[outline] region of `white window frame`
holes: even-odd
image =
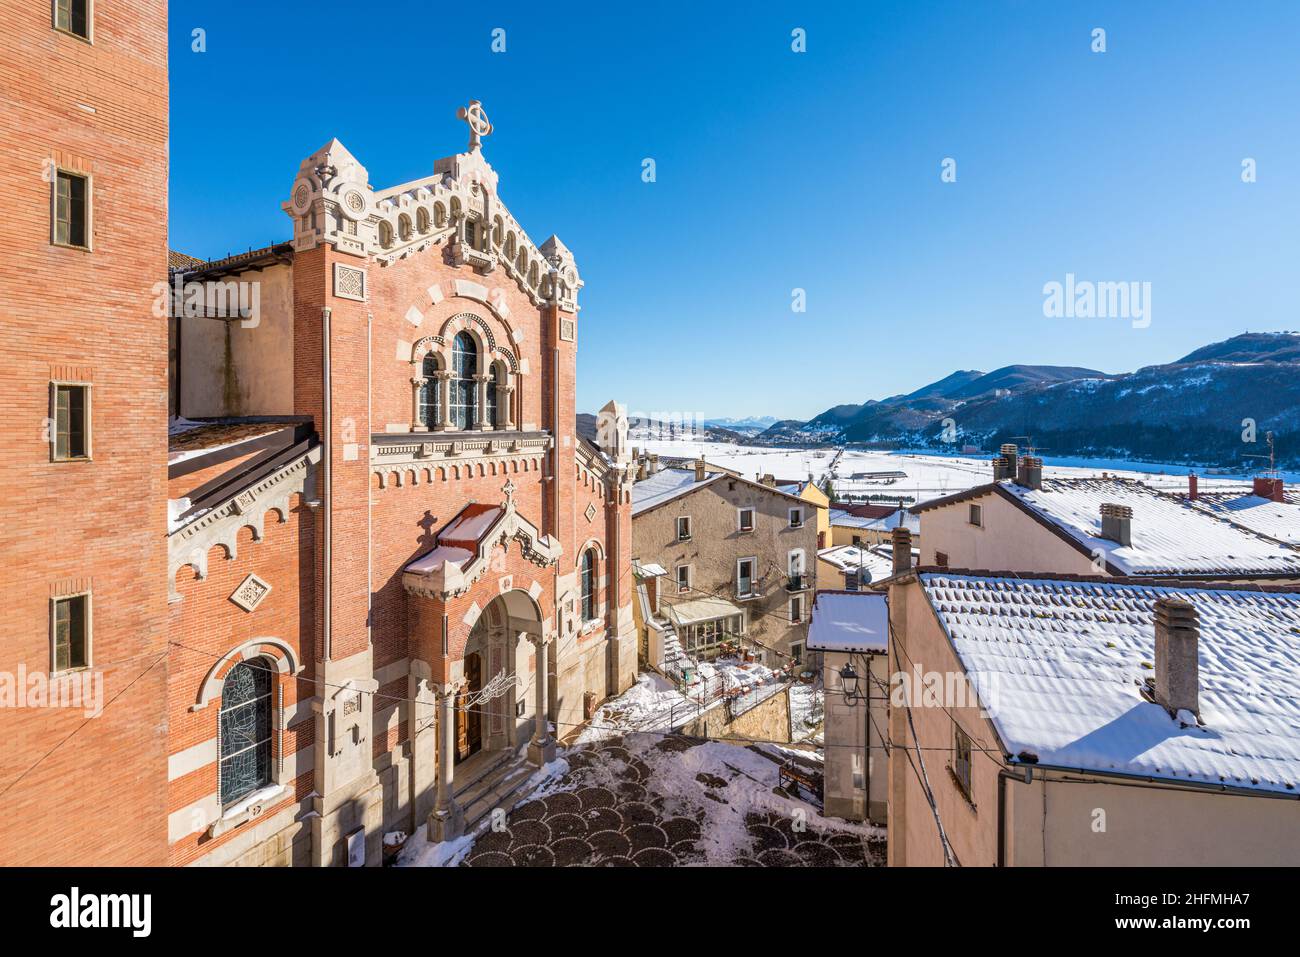
[[[788,551],[787,564],[788,572],[792,577],[795,573],[802,577],[808,574],[807,566],[808,564],[805,550],[801,548],[795,548]],[[797,556],[798,572],[794,571]]]
[[[755,530],[756,526],[756,509],[750,505],[746,507],[737,507],[737,530],[740,532],[751,532]],[[750,523],[748,527],[744,526],[744,512],[750,512]]]
[[[676,517],[676,531],[677,535],[676,540],[681,543],[692,540],[692,524],[690,515],[680,515]],[[682,533],[682,523],[685,522],[685,534]]]
[[[802,528],[804,523],[802,507],[792,507],[788,509],[789,523],[789,528],[794,529]]]
[[[57,248],[89,252],[94,251],[94,176],[89,172],[65,166],[54,165],[50,185],[50,214],[49,237],[50,243]],[[85,202],[85,243],[80,245],[58,241],[57,232],[58,202],[58,182],[60,174],[77,177],[84,180],[86,193]]]
[[[50,666],[49,671],[51,675],[72,673],[90,669],[93,665],[93,604],[92,593],[88,590],[51,597],[49,604],[49,656]],[[85,598],[85,664],[61,669],[57,669],[56,648],[56,613],[58,603],[78,599]]]
[[[745,598],[756,597],[757,593],[753,588],[757,577],[758,563],[757,555],[737,558],[735,572],[735,585],[738,598]],[[746,562],[751,563],[751,573],[749,577],[750,585],[750,591],[741,593],[741,565]]]
[[[94,41],[95,0],[86,0],[87,33],[84,37],[58,24],[58,0],[51,0],[51,25],[56,32],[93,45]]]
[[[50,380],[49,387],[50,461],[60,463],[73,463],[91,461],[93,457],[92,431],[93,411],[93,383],[73,380]],[[84,433],[85,455],[61,457],[57,455],[58,410],[57,405],[58,390],[63,387],[72,388],[81,388],[85,389],[84,410]]]
[[[806,618],[803,608],[803,594],[797,594],[790,597],[789,612],[789,617],[791,624],[802,624],[806,623]],[[797,619],[795,612],[796,604],[799,608],[799,613]]]
[[[692,589],[693,581],[693,566],[690,564],[680,564],[675,567],[674,571],[676,587],[679,594],[688,592]],[[686,582],[683,586],[681,573],[684,569],[686,573]]]

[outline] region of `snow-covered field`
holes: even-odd
[[[783,449],[715,442],[685,441],[649,441],[642,444],[647,451],[668,457],[704,457],[708,462],[739,471],[744,477],[753,478],[770,473],[778,479],[805,480],[810,476],[819,484],[830,477],[837,495],[904,497],[920,502],[961,491],[991,481],[990,456],[945,456],[927,453],[822,449]],[[1142,480],[1155,487],[1180,491],[1187,487],[1187,473],[1198,471],[1184,466],[1138,463],[1119,460],[1090,460],[1044,456],[1044,478],[1071,478],[1108,475]],[[1245,477],[1217,477],[1199,472],[1201,490],[1239,488],[1250,480]],[[855,473],[904,472],[906,477],[853,479]]]

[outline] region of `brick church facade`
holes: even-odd
[[[555,738],[581,725],[597,702],[630,686],[637,666],[630,575],[630,480],[625,418],[612,403],[602,412],[597,444],[578,435],[575,394],[580,278],[574,257],[556,236],[535,246],[502,203],[478,136],[489,128],[479,105],[470,105],[471,148],[438,162],[427,179],[376,191],[363,165],[335,140],[303,161],[283,209],[293,221],[293,242],[213,264],[183,264],[174,275],[173,396],[180,418],[171,468],[171,617],[169,843],[172,863],[376,863],[384,832],[428,826],[431,839],[452,839],[501,804],[555,753]],[[257,308],[234,309],[241,283],[256,285]],[[204,287],[203,310],[185,307],[186,292]],[[213,294],[223,286],[231,291],[222,319]],[[241,691],[227,701],[232,674]]]
[[[470,148],[436,162],[428,178],[376,190],[362,164],[335,140],[302,161],[283,205],[293,236],[286,243],[212,263],[166,252],[166,5],[71,4],[99,15],[93,40],[56,29],[29,5],[0,0],[16,32],[6,32],[0,66],[33,94],[32,117],[4,116],[5,184],[21,210],[1,241],[25,274],[22,288],[3,288],[6,403],[32,420],[2,451],[6,537],[0,568],[14,600],[0,631],[0,672],[104,675],[102,715],[47,708],[0,707],[0,860],[10,863],[377,865],[385,832],[427,829],[432,840],[454,838],[509,801],[601,700],[630,686],[637,668],[630,571],[630,482],[625,418],[612,402],[601,413],[595,442],[578,434],[575,395],[581,280],[576,259],[556,236],[537,246],[504,206],[480,141],[491,129],[478,103],[461,112],[471,127]],[[95,90],[75,95],[52,79],[64,60],[97,79]],[[55,533],[72,500],[79,510],[78,536]]]

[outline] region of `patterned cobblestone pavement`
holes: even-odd
[[[510,812],[501,830],[489,830],[478,838],[462,866],[626,866],[653,867],[714,864],[742,866],[872,866],[884,864],[884,840],[872,829],[820,817],[814,807],[775,788],[778,764],[751,748],[675,737],[628,736],[565,751],[569,769],[559,780]]]

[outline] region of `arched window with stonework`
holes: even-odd
[[[451,400],[450,409],[452,425],[461,430],[472,428],[477,420],[478,405],[477,400],[477,384],[474,378],[478,371],[478,349],[472,336],[462,331],[453,339],[452,359]]]
[[[224,807],[272,782],[273,689],[272,669],[264,658],[238,663],[224,679],[219,716],[220,757],[219,774],[220,801]]]
[[[581,616],[584,623],[595,618],[596,578],[597,556],[594,548],[587,548],[582,557],[580,578],[581,590]]]
[[[431,353],[423,359],[421,375],[422,380],[419,390],[419,423],[429,429],[433,429],[439,425],[441,412],[441,389],[436,374],[439,370],[437,357]]]

